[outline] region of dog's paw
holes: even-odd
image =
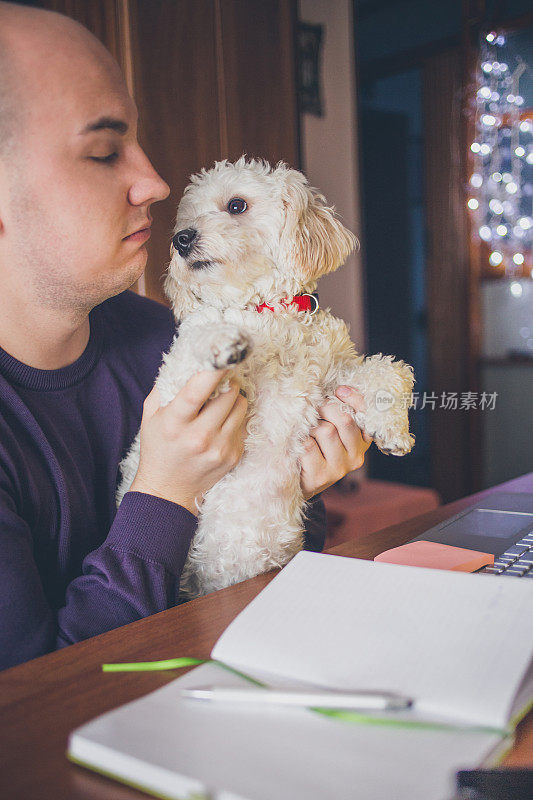
[[[231,365],[240,363],[246,358],[251,348],[251,341],[245,334],[239,331],[230,334],[222,335],[217,342],[212,345],[210,352],[210,361],[212,366],[217,369],[222,369]]]
[[[377,435],[375,438],[376,445],[381,452],[388,455],[402,456],[408,454],[412,449],[415,442],[415,437],[411,434],[407,433],[403,433],[386,437]]]

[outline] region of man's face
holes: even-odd
[[[150,224],[150,204],[168,196],[168,187],[154,170],[137,142],[137,113],[117,67],[105,51],[50,54],[49,63],[32,63],[28,57],[27,77],[35,70],[35,85],[29,89],[13,154],[6,157],[4,185],[8,189],[0,194],[0,216],[4,241],[0,241],[0,280],[7,279],[14,290],[30,292],[32,301],[59,308],[86,309],[131,286],[143,272],[147,260],[146,233],[132,237],[132,233]]]

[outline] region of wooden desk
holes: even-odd
[[[147,796],[69,763],[65,756],[68,734],[74,728],[96,716],[161,686],[181,674],[174,671],[159,673],[101,673],[101,663],[108,662],[162,659],[186,655],[207,658],[218,637],[232,620],[277,573],[272,572],[42,657],[0,673],[0,799],[5,800],[131,800]],[[492,489],[439,508],[355,542],[347,542],[328,551],[340,555],[370,559],[379,552],[407,541],[438,522],[451,516],[481,497],[496,491],[533,492],[533,472]],[[519,726],[516,744],[504,763],[510,765],[533,766],[533,711]]]

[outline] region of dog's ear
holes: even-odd
[[[358,240],[352,232],[345,228],[336,216],[334,208],[327,205],[326,200],[317,190],[309,186],[304,176],[298,171],[285,168],[283,198],[285,214],[285,222],[281,237],[282,259],[288,269],[297,277],[305,282],[317,280],[321,276],[334,271],[343,264],[347,257],[358,245]]]

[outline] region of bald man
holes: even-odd
[[[234,466],[242,455],[247,404],[236,387],[214,399],[208,399],[225,373],[202,372],[192,378],[169,405],[161,409],[153,385],[164,351],[168,349],[176,330],[169,309],[126,290],[141,276],[146,263],[152,204],[167,197],[169,188],[155,171],[137,141],[137,111],[114,59],[84,27],[57,13],[0,2],[0,451],[0,669],[12,665],[176,605],[180,575],[196,528],[197,499]],[[362,463],[368,443],[348,416],[327,405],[302,459],[301,484],[308,499]],[[141,424],[141,456],[138,474],[117,512],[114,499],[119,464]],[[309,508],[305,547],[321,550],[326,529],[323,503],[315,498]],[[357,409],[361,399],[354,393],[344,399]]]

